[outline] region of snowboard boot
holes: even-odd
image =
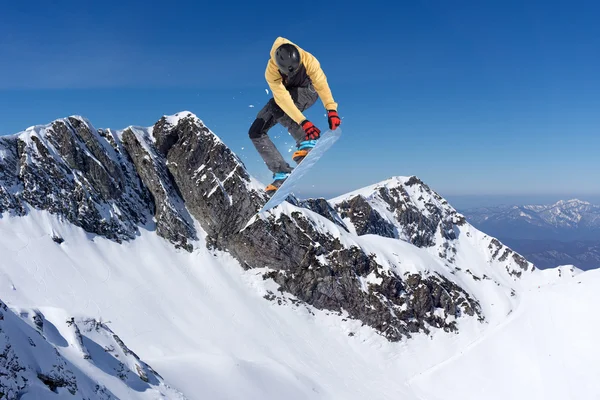
[[[290,173],[288,172],[279,172],[274,174],[273,175],[274,181],[265,188],[267,195],[272,196],[281,186],[285,180],[289,177]]]
[[[314,147],[316,144],[316,140],[305,140],[307,141],[303,141],[298,145],[298,149],[293,153],[292,158],[298,165]]]

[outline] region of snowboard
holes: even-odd
[[[339,127],[334,130],[329,130],[324,133],[322,133],[315,146],[307,155],[292,171],[290,175],[279,188],[259,211],[260,215],[285,201],[287,197],[291,194],[299,182],[303,177],[335,142],[339,139],[342,133]]]

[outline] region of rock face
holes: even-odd
[[[122,131],[96,130],[82,117],[73,117],[42,127],[36,127],[0,141],[0,211],[22,214],[31,206],[58,214],[89,231],[117,241],[134,239],[140,227],[151,228],[178,247],[190,250],[197,237],[195,222],[205,231],[207,247],[228,251],[245,268],[262,268],[266,279],[272,279],[280,285],[280,289],[319,309],[342,312],[374,328],[392,341],[436,328],[452,331],[457,329],[456,320],[466,315],[484,321],[479,301],[452,279],[452,265],[457,254],[458,239],[466,223],[465,219],[416,177],[398,179],[335,200],[313,199],[301,201],[290,197],[291,206],[284,206],[260,218],[255,215],[267,199],[262,188],[248,173],[241,160],[192,113],[183,112],[162,118],[151,128],[130,127]],[[417,247],[431,249],[445,262],[449,275],[425,271],[400,273],[399,265],[402,261],[381,260],[353,238],[364,235],[377,235],[385,238],[403,240]],[[533,267],[504,245],[489,241],[489,251],[514,280]]]
[[[83,120],[71,117],[64,120],[56,121],[42,131],[31,131],[17,139],[17,148],[19,179],[24,189],[18,194],[19,198],[34,207],[58,214],[86,230],[117,240],[131,239],[135,237],[136,225],[147,222],[149,200],[147,191],[142,188],[137,177],[133,172],[121,169],[117,161],[122,156],[107,146],[105,141]]]
[[[245,167],[239,158],[192,113],[181,113],[175,118],[162,118],[154,127],[153,134],[159,152],[167,161],[167,167],[174,180],[189,211],[200,223],[209,236],[210,242],[220,248],[224,248],[228,237],[240,230],[265,201],[265,194],[254,185]]]
[[[18,399],[25,393],[34,398],[50,398],[57,394],[69,394],[69,398],[78,399],[97,399],[108,400],[117,399],[112,390],[127,392],[128,388],[153,393],[158,397],[168,399],[184,399],[182,395],[165,384],[160,376],[148,365],[139,359],[106,325],[93,319],[67,318],[61,321],[48,321],[40,310],[11,310],[0,299],[0,399]],[[97,381],[98,377],[88,375],[93,369],[119,378],[121,382],[110,380],[112,388],[108,388]],[[80,358],[91,364],[90,368],[80,369],[81,362],[75,362],[74,358]]]
[[[391,238],[398,238],[398,233],[394,225],[388,222],[376,211],[372,208],[362,196],[356,196],[338,206],[338,210],[342,218],[348,218],[353,224],[358,235],[373,234]]]
[[[443,239],[450,240],[457,239],[453,228],[455,224],[460,226],[465,223],[464,217],[451,208],[445,200],[416,177],[411,177],[404,182],[398,179],[394,179],[370,189],[366,196],[362,194],[352,194],[335,202],[335,208],[344,220],[350,221],[358,235],[373,234],[393,238],[401,238],[419,247],[430,247],[436,244],[436,235],[439,233]]]
[[[0,212],[8,211],[17,215],[23,215],[29,206],[56,214],[87,231],[118,241],[134,239],[139,232],[139,227],[151,225],[151,220],[154,214],[157,233],[179,246],[189,249],[188,240],[196,237],[190,218],[167,173],[163,162],[152,163],[153,145],[139,129],[137,137],[130,128],[125,132],[97,130],[83,117],[69,117],[44,126],[35,126],[22,133],[4,138],[0,143]]]
[[[331,200],[332,205],[339,213],[346,225],[352,227],[358,235],[372,234],[404,240],[418,247],[435,249],[439,257],[451,263],[455,263],[459,236],[464,231],[465,240],[470,240],[469,225],[464,216],[455,210],[447,201],[416,177],[396,177],[349,194]],[[491,259],[500,262],[509,275],[520,277],[522,273],[533,270],[534,266],[518,254],[494,238],[486,237],[484,245]],[[482,247],[482,243],[472,245]]]
[[[185,206],[168,170],[164,157],[157,150],[148,134],[143,130],[128,127],[121,135],[123,145],[132,161],[143,184],[151,194],[153,201],[153,213],[155,217],[157,229],[157,234],[170,240],[178,247],[191,251],[192,247],[188,240],[197,238],[192,219]]]
[[[292,212],[291,215],[284,214],[255,222],[238,235],[231,239],[229,248],[248,267],[264,267],[271,270],[263,276],[273,279],[281,286],[281,290],[288,292],[317,308],[341,312],[346,311],[350,317],[358,319],[378,330],[390,340],[399,340],[415,332],[429,332],[430,326],[451,331],[456,329],[455,319],[464,314],[483,318],[479,305],[468,293],[442,276],[429,276],[412,280],[410,284],[391,269],[378,263],[375,258],[357,246],[344,245],[336,238],[299,212]]]
[[[322,198],[314,199],[309,199],[300,201],[292,195],[288,201],[296,206],[308,209],[326,218],[345,230],[346,232],[350,232],[338,213],[327,200]]]

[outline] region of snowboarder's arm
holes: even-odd
[[[273,95],[275,101],[280,108],[291,118],[297,123],[299,124],[306,119],[302,112],[296,106],[289,92],[283,84],[282,78],[277,67],[271,58],[268,63],[265,73],[265,77]]]
[[[322,69],[318,60],[313,55],[308,52],[303,50],[302,53],[302,59],[308,75],[311,79],[312,83],[324,105],[327,110],[333,110],[337,111],[338,104],[335,102],[329,86],[327,80],[326,76]]]

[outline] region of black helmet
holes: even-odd
[[[276,63],[279,69],[282,73],[286,75],[290,75],[294,73],[298,68],[300,64],[300,55],[298,49],[292,44],[287,43],[278,47],[276,51],[275,56]]]

